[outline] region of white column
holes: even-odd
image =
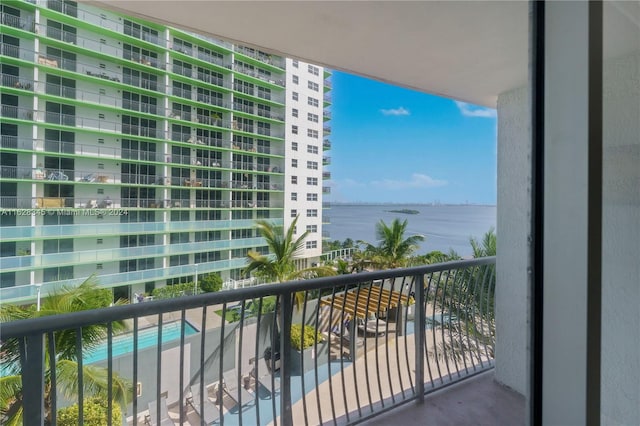
[[[497,234],[498,238],[496,268],[496,338],[495,355],[496,359],[495,380],[524,395],[527,395],[528,359],[528,324],[529,252],[530,248],[529,237],[531,222],[531,120],[529,88],[524,87],[501,94],[498,98],[498,127]]]

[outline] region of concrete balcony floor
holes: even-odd
[[[493,381],[494,371],[490,370],[450,386],[426,396],[424,404],[408,403],[398,408],[389,411],[361,424],[372,426],[401,425],[406,426],[425,426],[429,425],[438,426],[495,425],[516,426],[526,424],[525,397]]]

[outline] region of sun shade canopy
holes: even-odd
[[[401,304],[409,304],[409,296],[403,294],[399,292],[388,290],[376,285],[365,288],[359,288],[346,291],[346,292],[323,298],[319,301],[322,306],[332,306],[335,312],[344,312],[345,316],[364,319],[374,314],[396,307]]]

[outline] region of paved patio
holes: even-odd
[[[396,425],[411,426],[459,426],[476,425],[517,426],[526,424],[525,397],[497,383],[493,379],[494,372],[491,370],[426,396],[424,404],[419,404],[412,402],[376,417],[362,424],[370,426]]]

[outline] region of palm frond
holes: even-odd
[[[8,376],[0,377],[0,420],[2,420],[2,424],[22,424],[22,380],[20,375]]]
[[[85,396],[107,396],[109,379],[108,373],[107,369],[91,365],[87,365],[82,367],[83,377],[83,392]],[[56,365],[56,372],[58,379],[58,387],[64,396],[71,400],[78,395],[78,365],[75,361],[67,360],[61,360]],[[130,383],[114,373],[111,378],[113,401],[119,404],[124,408],[132,397],[132,387]]]

